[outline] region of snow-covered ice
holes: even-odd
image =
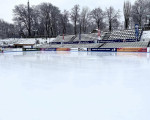
[[[0,54],[0,120],[146,120],[150,119],[150,98],[149,94],[150,88],[150,62],[149,53],[108,53],[86,52],[18,52],[16,53],[10,53]]]

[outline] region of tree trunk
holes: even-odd
[[[125,19],[125,29],[128,29],[129,27],[129,19]]]
[[[74,32],[75,36],[77,34],[76,27],[76,23],[75,21]]]
[[[112,31],[112,23],[110,19],[109,24],[109,31]]]

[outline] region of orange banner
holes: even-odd
[[[117,52],[147,52],[147,48],[119,48],[118,47]]]
[[[56,51],[70,51],[70,48],[57,48]]]

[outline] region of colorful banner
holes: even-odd
[[[119,48],[118,47],[117,52],[147,52],[147,48]]]
[[[70,48],[56,48],[56,51],[70,51]]]
[[[117,52],[117,49],[115,48],[88,48],[88,51],[92,51],[103,52]]]

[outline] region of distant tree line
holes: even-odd
[[[10,24],[6,22],[5,21],[0,19],[0,38],[4,39],[5,38],[11,38],[17,35],[14,34],[18,31],[16,31],[15,28],[13,24]]]
[[[94,29],[99,29],[105,31],[111,31],[117,29],[128,29],[134,27],[135,24],[138,24],[141,28],[146,22],[148,26],[150,23],[148,20],[150,21],[150,1],[148,0],[136,0],[136,1],[133,5],[128,1],[124,2],[123,10],[124,14],[124,23],[121,23],[120,20],[121,15],[119,10],[116,10],[111,6],[103,10],[99,7],[92,10],[91,10],[87,7],[82,8],[78,5],[73,6],[73,8],[69,11],[66,10],[62,11],[57,7],[50,3],[42,3],[38,5],[34,6],[30,6],[29,3],[27,5],[19,4],[21,5],[16,5],[14,9],[13,8],[14,19],[13,17],[14,24],[10,24],[2,20],[0,20],[0,36],[1,38],[22,37],[56,37],[57,35],[70,34],[88,33],[92,31]]]

